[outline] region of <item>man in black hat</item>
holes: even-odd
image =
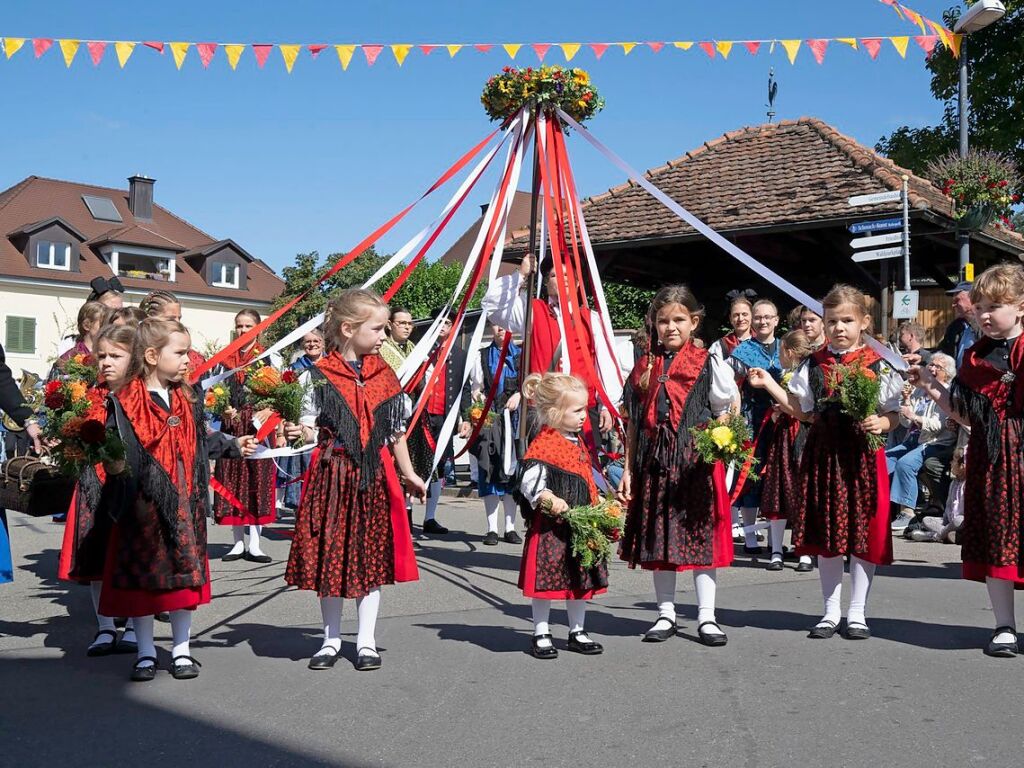
[[[938,350],[954,358],[959,369],[964,352],[979,338],[978,333],[974,326],[974,310],[970,295],[972,281],[962,281],[945,293],[953,298],[952,304],[956,317],[948,326],[939,345]]]

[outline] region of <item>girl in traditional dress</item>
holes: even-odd
[[[219,433],[206,434],[201,401],[184,381],[189,361],[190,337],[186,328],[173,320],[146,319],[138,327],[126,383],[109,397],[110,425],[116,428],[125,447],[126,460],[105,464],[106,479],[100,513],[117,514],[107,551],[100,602],[101,615],[134,617],[139,654],[130,679],[141,682],[154,679],[157,662],[153,636],[153,615],[169,611],[173,641],[171,674],[179,680],[198,676],[199,663],[189,654],[192,611],[210,600],[209,570],[206,554],[206,517],[208,509],[208,459],[228,454],[239,456],[253,452],[255,442],[250,436],[233,440]]]
[[[835,285],[823,300],[828,344],[815,352],[790,380],[788,392],[764,369],[751,369],[748,377],[753,386],[766,388],[779,403],[790,405],[797,419],[812,418],[799,466],[800,488],[796,498],[792,537],[799,555],[817,555],[825,608],[823,618],[810,630],[809,638],[829,639],[837,632],[841,618],[841,594],[845,555],[850,557],[851,595],[845,635],[851,640],[871,637],[865,616],[867,598],[876,566],[892,563],[892,543],[889,528],[889,485],[883,448],[871,449],[867,435],[888,433],[898,422],[899,402],[903,381],[865,342],[872,322],[862,291],[847,285]],[[838,365],[866,371],[863,375],[881,380],[876,412],[859,421],[844,412],[836,401],[832,383],[843,374]]]
[[[741,393],[741,412],[747,422],[756,446],[751,458],[759,466],[763,466],[776,429],[776,423],[771,419],[773,399],[764,390],[752,387],[746,379],[747,370],[754,367],[766,370],[777,380],[782,378],[783,369],[779,354],[779,341],[774,337],[779,320],[777,307],[771,300],[761,299],[752,304],[752,321],[753,335],[736,346],[727,360],[736,373]],[[742,524],[744,528],[744,552],[749,555],[761,555],[762,550],[753,527],[761,504],[762,486],[755,470],[745,472],[741,470],[736,482],[743,485],[737,490]]]
[[[224,487],[229,495],[216,492],[213,513],[216,524],[232,526],[233,546],[222,558],[225,563],[242,559],[257,563],[270,563],[272,558],[262,551],[260,543],[262,526],[274,522],[276,518],[276,469],[272,459],[245,460],[227,458],[216,461],[213,478]],[[225,381],[229,389],[230,407],[224,411],[221,429],[227,435],[255,435],[258,430],[254,422],[255,411],[252,405],[246,402],[244,386],[246,371],[240,370]],[[232,353],[217,370],[224,371],[245,367],[264,351],[257,339],[244,348]],[[262,321],[256,310],[244,309],[235,316],[235,331],[236,337],[248,332]],[[247,547],[243,538],[247,528],[249,537]]]
[[[417,497],[425,496],[426,486],[413,470],[405,438],[410,403],[393,370],[379,354],[388,320],[388,306],[373,292],[356,288],[340,291],[328,304],[324,333],[330,352],[308,370],[309,386],[300,425],[286,424],[285,433],[290,440],[303,435],[307,442],[318,442],[296,516],[295,531],[285,575],[287,583],[300,589],[315,591],[320,599],[324,631],[323,645],[310,660],[309,669],[322,670],[332,667],[340,656],[342,599],[356,600],[358,622],[356,670],[375,670],[382,666],[374,635],[382,585],[418,579],[402,486],[396,468],[403,478],[406,490]]]
[[[75,345],[60,356],[58,361],[63,361],[80,354],[88,356],[93,354],[98,333],[107,323],[108,316],[111,311],[109,307],[98,301],[88,301],[80,308],[77,318],[77,335]],[[53,372],[49,378],[53,378]]]
[[[986,582],[996,627],[984,653],[997,657],[1013,657],[1018,653],[1013,592],[1024,584],[1024,447],[1024,343],[1021,339],[1024,314],[1024,270],[1018,265],[1004,264],[985,270],[974,283],[970,295],[983,336],[968,349],[949,391],[925,368],[912,368],[910,377],[960,423],[972,427],[967,449],[963,501],[963,523],[960,533],[964,578]]]
[[[123,635],[119,640],[113,616],[103,615],[99,610],[104,566],[115,513],[100,508],[100,498],[106,475],[102,465],[85,468],[80,477],[69,509],[59,561],[58,575],[60,579],[89,585],[99,630],[87,650],[87,656],[95,657],[118,653],[136,653],[137,645],[132,620],[128,619]],[[98,383],[90,394],[90,398],[101,405],[110,393],[118,391],[125,382],[131,360],[135,335],[135,327],[107,325],[96,338],[95,355],[98,366]]]
[[[723,360],[727,360],[737,346],[743,341],[751,337],[751,326],[753,310],[753,305],[756,295],[754,291],[747,289],[730,291],[725,297],[729,302],[729,323],[732,329],[729,333],[719,339],[712,344],[709,351]]]
[[[720,357],[694,345],[692,336],[702,317],[702,308],[686,285],[663,287],[655,296],[647,316],[652,342],[650,350],[637,362],[627,382],[624,400],[629,416],[625,469],[618,491],[629,508],[619,556],[631,566],[652,571],[659,618],[643,638],[645,642],[662,642],[676,635],[675,589],[677,571],[693,570],[698,606],[698,635],[706,646],[724,646],[728,640],[715,618],[716,569],[730,565],[733,559],[729,503],[723,465],[702,463],[695,451],[690,430],[730,411],[738,397],[733,371]]]
[[[519,575],[519,585],[525,596],[531,598],[534,627],[531,652],[537,659],[552,659],[558,656],[549,627],[551,602],[558,599],[565,599],[569,626],[568,649],[588,656],[603,653],[603,647],[585,632],[586,600],[605,591],[608,583],[606,564],[602,563],[584,571],[571,549],[569,525],[558,517],[571,508],[597,503],[599,497],[594,481],[590,454],[580,435],[588,416],[588,389],[583,381],[569,374],[547,373],[530,375],[523,383],[523,392],[536,410],[541,426],[538,436],[531,442],[522,462],[522,473],[517,493],[524,518],[529,522]]]
[[[179,298],[170,291],[162,290],[151,291],[140,303],[139,310],[147,317],[151,317],[182,322],[182,306]],[[189,383],[196,384],[192,380],[194,371],[206,363],[206,358],[198,351],[190,347],[189,352],[189,362],[188,379]]]
[[[795,417],[791,405],[774,404],[774,412],[771,417],[775,423],[771,438],[767,445],[763,462],[760,466],[762,486],[760,512],[769,522],[769,540],[771,548],[771,558],[766,570],[783,571],[783,540],[787,522],[792,523],[795,511],[794,504],[798,495],[797,471],[806,436],[806,423]],[[813,351],[805,332],[795,329],[780,339],[779,350],[780,362],[785,370],[780,383],[785,389],[796,371]],[[801,555],[796,570],[801,573],[813,571],[812,558],[808,555]]]

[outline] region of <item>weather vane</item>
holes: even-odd
[[[774,76],[774,68],[770,68],[768,82],[768,110],[767,115],[769,124],[771,123],[776,113],[774,109],[774,103],[778,90],[778,86]]]

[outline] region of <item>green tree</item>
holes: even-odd
[[[643,327],[645,317],[650,307],[655,291],[641,288],[629,284],[606,281],[603,284],[612,326],[616,329],[639,329]]]
[[[1008,11],[1002,20],[976,34],[964,39],[964,51],[970,66],[970,142],[973,147],[1007,153],[1020,168],[1024,168],[1024,0],[1003,0]],[[931,91],[935,98],[944,101],[944,112],[940,125],[923,127],[904,126],[881,138],[875,148],[898,164],[923,175],[929,161],[958,148],[958,122],[957,103],[959,62],[946,48],[938,48],[925,64],[932,74]],[[962,12],[958,7],[947,9],[942,17],[951,30]],[[967,0],[969,6],[975,0]]]
[[[413,272],[391,302],[392,306],[401,306],[409,310],[413,317],[418,319],[428,317],[433,310],[441,306],[452,297],[463,268],[462,263],[444,263],[437,261],[428,264],[420,264]],[[469,304],[469,309],[479,308],[484,290],[482,283]]]

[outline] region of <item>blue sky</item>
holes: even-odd
[[[412,199],[452,161],[491,129],[478,99],[485,79],[509,62],[504,52],[463,49],[452,61],[443,49],[426,56],[414,50],[400,70],[387,50],[371,69],[358,51],[346,73],[330,49],[313,62],[305,51],[288,76],[276,49],[262,71],[247,50],[234,73],[220,50],[206,72],[193,49],[179,73],[170,57],[140,47],[122,71],[111,49],[95,69],[84,46],[68,71],[56,46],[37,62],[28,44],[9,61],[0,59],[0,87],[7,111],[0,132],[0,189],[32,174],[119,187],[135,172],[157,178],[156,201],[217,237],[231,237],[279,270],[299,252],[345,250]],[[172,3],[4,0],[0,16],[0,36],[216,42],[317,43],[579,42],[913,35],[918,30],[876,0],[738,0],[734,2],[569,0],[554,3],[382,0],[360,3],[295,0],[271,3],[180,0]],[[726,131],[765,121],[767,69],[774,65],[779,83],[778,119],[816,115],[869,146],[896,126],[935,123],[942,108],[931,96],[922,52],[912,41],[904,61],[886,41],[877,61],[833,43],[821,67],[804,46],[792,67],[781,48],[752,57],[738,46],[726,61],[711,61],[700,51],[609,50],[599,62],[585,47],[572,63],[587,68],[608,105],[590,124],[593,132],[637,168],[657,166]],[[595,194],[622,181],[621,175],[580,140],[570,139],[570,151],[581,194]],[[436,249],[438,256],[473,219],[492,186],[481,183]],[[379,245],[391,251],[431,218],[443,203],[440,194]],[[918,0],[910,6],[936,20],[952,0]],[[532,50],[522,49],[516,63],[536,63]],[[561,52],[553,48],[546,61],[561,64]]]

